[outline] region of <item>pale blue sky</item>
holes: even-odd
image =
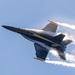
[[[1,25],[8,25],[17,27],[28,28],[38,28],[42,29],[48,22],[46,21],[49,19],[55,21],[64,22],[68,23],[75,24],[75,1],[73,0],[0,0],[0,75],[75,75],[75,68],[71,68],[55,65],[51,64],[47,64],[43,62],[39,61],[33,59],[34,56],[35,58],[35,51],[33,43],[32,43],[25,39],[20,35],[16,34],[18,33],[11,32],[1,27]]]

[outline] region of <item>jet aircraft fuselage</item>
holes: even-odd
[[[66,36],[63,34],[56,35],[55,31],[56,31],[57,26],[55,27],[56,26],[52,27],[52,26],[53,25],[51,24],[56,25],[55,23],[53,24],[52,22],[52,24],[51,23],[47,26],[51,25],[50,26],[51,27],[53,28],[46,27],[42,30],[34,29],[25,29],[17,28],[9,26],[7,26],[3,25],[3,27],[12,31],[16,32],[20,34],[27,39],[33,42],[35,46],[37,59],[40,60],[45,60],[50,49],[51,48],[55,48],[58,52],[59,55],[61,59],[65,60],[66,59],[64,54],[65,48],[66,50],[66,45],[70,43],[71,42],[73,41],[69,40],[68,41],[68,42],[63,41],[63,38]],[[48,31],[49,30],[51,31]]]

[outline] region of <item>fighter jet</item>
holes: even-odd
[[[35,48],[36,52],[36,58],[35,59],[43,61],[45,61],[50,50],[52,48],[56,50],[57,50],[57,52],[59,56],[60,59],[65,60],[66,60],[65,53],[64,53],[68,44],[69,44],[73,41],[71,40],[63,40],[65,36],[64,34],[56,34],[56,29],[57,31],[58,24],[52,21],[50,23],[46,25],[43,29],[39,30],[41,29],[32,29],[24,28],[26,29],[13,27],[4,25],[1,26],[9,30],[16,32],[20,34],[25,38],[34,43]]]

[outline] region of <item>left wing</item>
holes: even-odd
[[[47,49],[43,47],[38,44],[35,43],[34,45],[36,50],[36,56],[37,58],[36,59],[44,61],[46,59],[48,52],[48,50]]]

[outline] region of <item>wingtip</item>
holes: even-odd
[[[46,20],[50,22],[52,21],[50,20]]]
[[[47,20],[52,24],[54,24],[58,26],[59,25],[55,22],[50,20]]]
[[[49,20],[47,20],[51,23],[56,23],[56,22]]]
[[[50,22],[54,22],[55,21],[47,20]]]

